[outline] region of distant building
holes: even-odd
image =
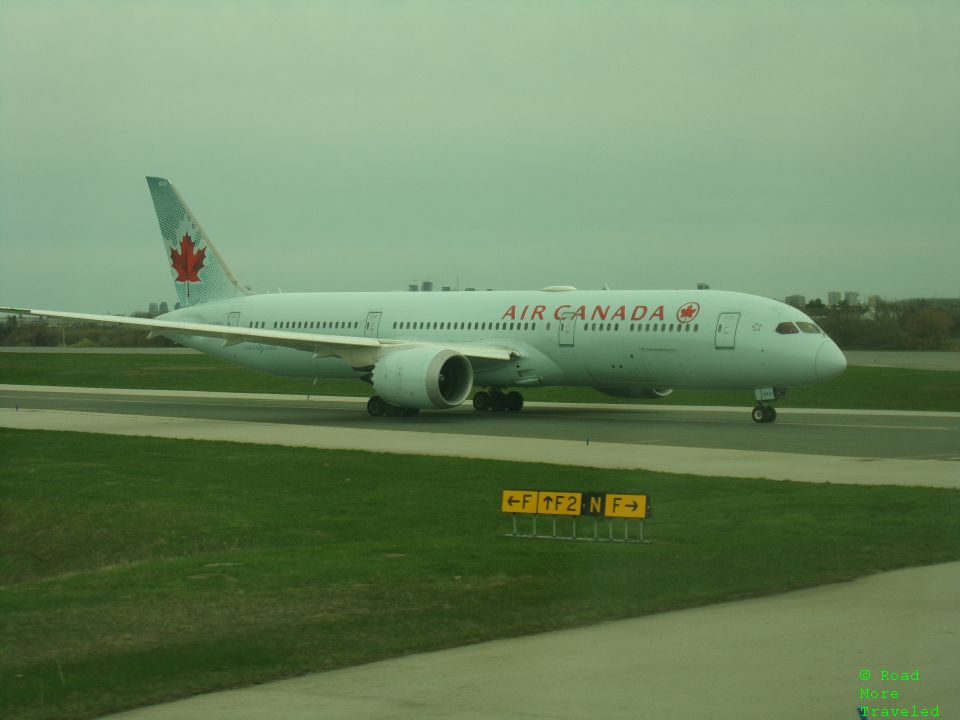
[[[421,286],[421,291],[425,292],[429,292],[433,291],[434,284],[433,281],[425,280],[427,281],[422,281]]]
[[[868,306],[873,309],[877,309],[880,303],[880,297],[877,295],[869,295],[867,302]]]
[[[857,292],[851,291],[847,291],[844,296],[845,303],[849,306],[860,306],[859,293]]]
[[[840,291],[832,290],[828,292],[828,300],[827,302],[828,306],[835,307],[839,305],[841,301],[842,296]]]
[[[442,286],[441,289],[442,292],[449,292],[451,291],[451,287],[449,286]]]
[[[412,292],[416,292],[419,291],[419,285],[415,283],[413,283],[408,285],[408,291]]]
[[[159,313],[159,304],[155,302],[150,302],[148,309],[148,316],[152,318],[152,317],[156,317]]]
[[[700,290],[709,290],[711,286],[707,283],[700,282],[698,283],[697,284],[697,289]]]
[[[803,308],[806,303],[805,297],[802,295],[793,295],[785,297],[785,303],[794,307],[799,308]]]
[[[159,314],[165,314],[169,312],[169,307],[167,301],[161,301],[159,304]]]

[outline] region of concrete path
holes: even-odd
[[[849,719],[858,718],[856,707],[940,709],[940,717],[958,717],[960,706],[960,562],[874,575],[857,581],[762,598],[414,656],[239,690],[212,694],[113,716],[117,720],[284,720],[414,720],[455,718],[461,720],[578,720],[582,718]],[[860,689],[899,691],[899,700],[860,700]],[[919,681],[879,680],[881,671],[918,672]],[[860,673],[868,669],[874,678],[861,682]]]

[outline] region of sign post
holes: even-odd
[[[650,513],[650,500],[648,495],[596,492],[523,490],[503,490],[501,500],[501,511],[512,515],[513,537],[538,537],[552,539],[583,540],[599,541],[598,523],[601,518],[608,520],[608,536],[605,540],[611,542],[645,542],[643,523]],[[593,538],[577,536],[577,518],[585,515],[593,517]],[[519,534],[517,517],[521,515],[532,515],[532,534],[527,536]],[[540,515],[550,516],[552,523],[552,535],[539,535],[537,531],[537,521]],[[571,517],[572,528],[571,535],[558,535],[558,518]],[[640,532],[639,540],[631,540],[629,530],[629,520],[639,520]],[[622,540],[615,538],[613,524],[616,519],[624,519],[624,532]]]

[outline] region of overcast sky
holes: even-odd
[[[421,2],[59,2],[2,0],[0,21],[0,303],[52,309],[123,312],[175,297],[144,175],[172,179],[240,279],[259,290],[390,290],[419,280],[505,290],[567,283],[584,288],[687,288],[698,282],[775,297],[796,293],[822,298],[830,288],[893,297],[960,296],[960,5],[947,1],[704,2],[495,2],[484,0]]]

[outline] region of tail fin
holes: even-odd
[[[211,242],[195,217],[173,185],[166,178],[146,177],[151,194],[165,247],[165,252],[172,271],[180,308],[213,300],[248,295],[251,291],[241,285]]]

